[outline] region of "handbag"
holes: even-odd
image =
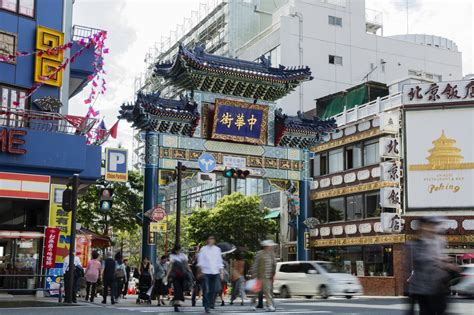
[[[260,292],[262,288],[262,284],[260,280],[258,279],[250,279],[252,280],[248,280],[245,285],[245,291],[251,293],[256,293]]]

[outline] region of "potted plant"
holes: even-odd
[[[370,265],[369,268],[369,276],[374,276],[375,271],[375,267],[374,265]]]
[[[388,275],[388,267],[389,266],[385,265],[384,264],[383,269],[382,275],[385,277],[389,276]]]

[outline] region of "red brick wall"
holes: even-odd
[[[374,276],[372,277],[358,277],[360,281],[364,291],[363,295],[382,296],[395,296],[395,277],[378,277]]]

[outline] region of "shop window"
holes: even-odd
[[[329,201],[326,200],[322,201],[315,201],[313,204],[313,214],[312,216],[316,218],[322,223],[327,223],[328,221],[328,202]]]
[[[361,144],[355,144],[345,148],[345,168],[346,170],[356,168],[358,168],[362,166],[362,151]]]
[[[358,220],[363,218],[363,196],[361,195],[356,195],[352,196],[348,196],[346,200],[346,219],[347,221],[354,220]]]
[[[377,139],[375,140],[369,141],[364,143],[363,155],[364,161],[364,166],[366,166],[376,164],[380,162],[379,149],[379,140]]]
[[[393,259],[392,246],[372,245],[368,245],[363,248],[364,263],[367,276],[393,276]]]
[[[0,31],[0,54],[5,55],[15,55],[16,51],[17,43],[17,38],[15,34],[10,33],[2,31]],[[13,61],[8,61],[11,63],[16,63]]]
[[[343,148],[333,150],[329,151],[329,174],[339,172],[344,170]]]
[[[329,222],[337,221],[341,221],[344,220],[345,206],[345,201],[343,197],[339,197],[341,198],[337,198],[331,199],[329,201],[328,213],[329,218]]]
[[[366,216],[367,218],[378,217],[380,216],[381,209],[380,204],[380,192],[376,191],[378,192],[370,193],[369,193],[365,195],[365,200]]]

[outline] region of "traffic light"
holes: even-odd
[[[245,179],[250,173],[248,170],[244,170],[231,168],[232,169],[225,169],[224,172],[224,177],[231,178]]]
[[[62,207],[64,211],[69,212],[73,210],[73,205],[72,190],[68,187],[63,191],[62,200]]]
[[[102,188],[100,191],[100,210],[103,212],[107,212],[111,209],[112,205],[112,197],[114,190],[113,188]]]

